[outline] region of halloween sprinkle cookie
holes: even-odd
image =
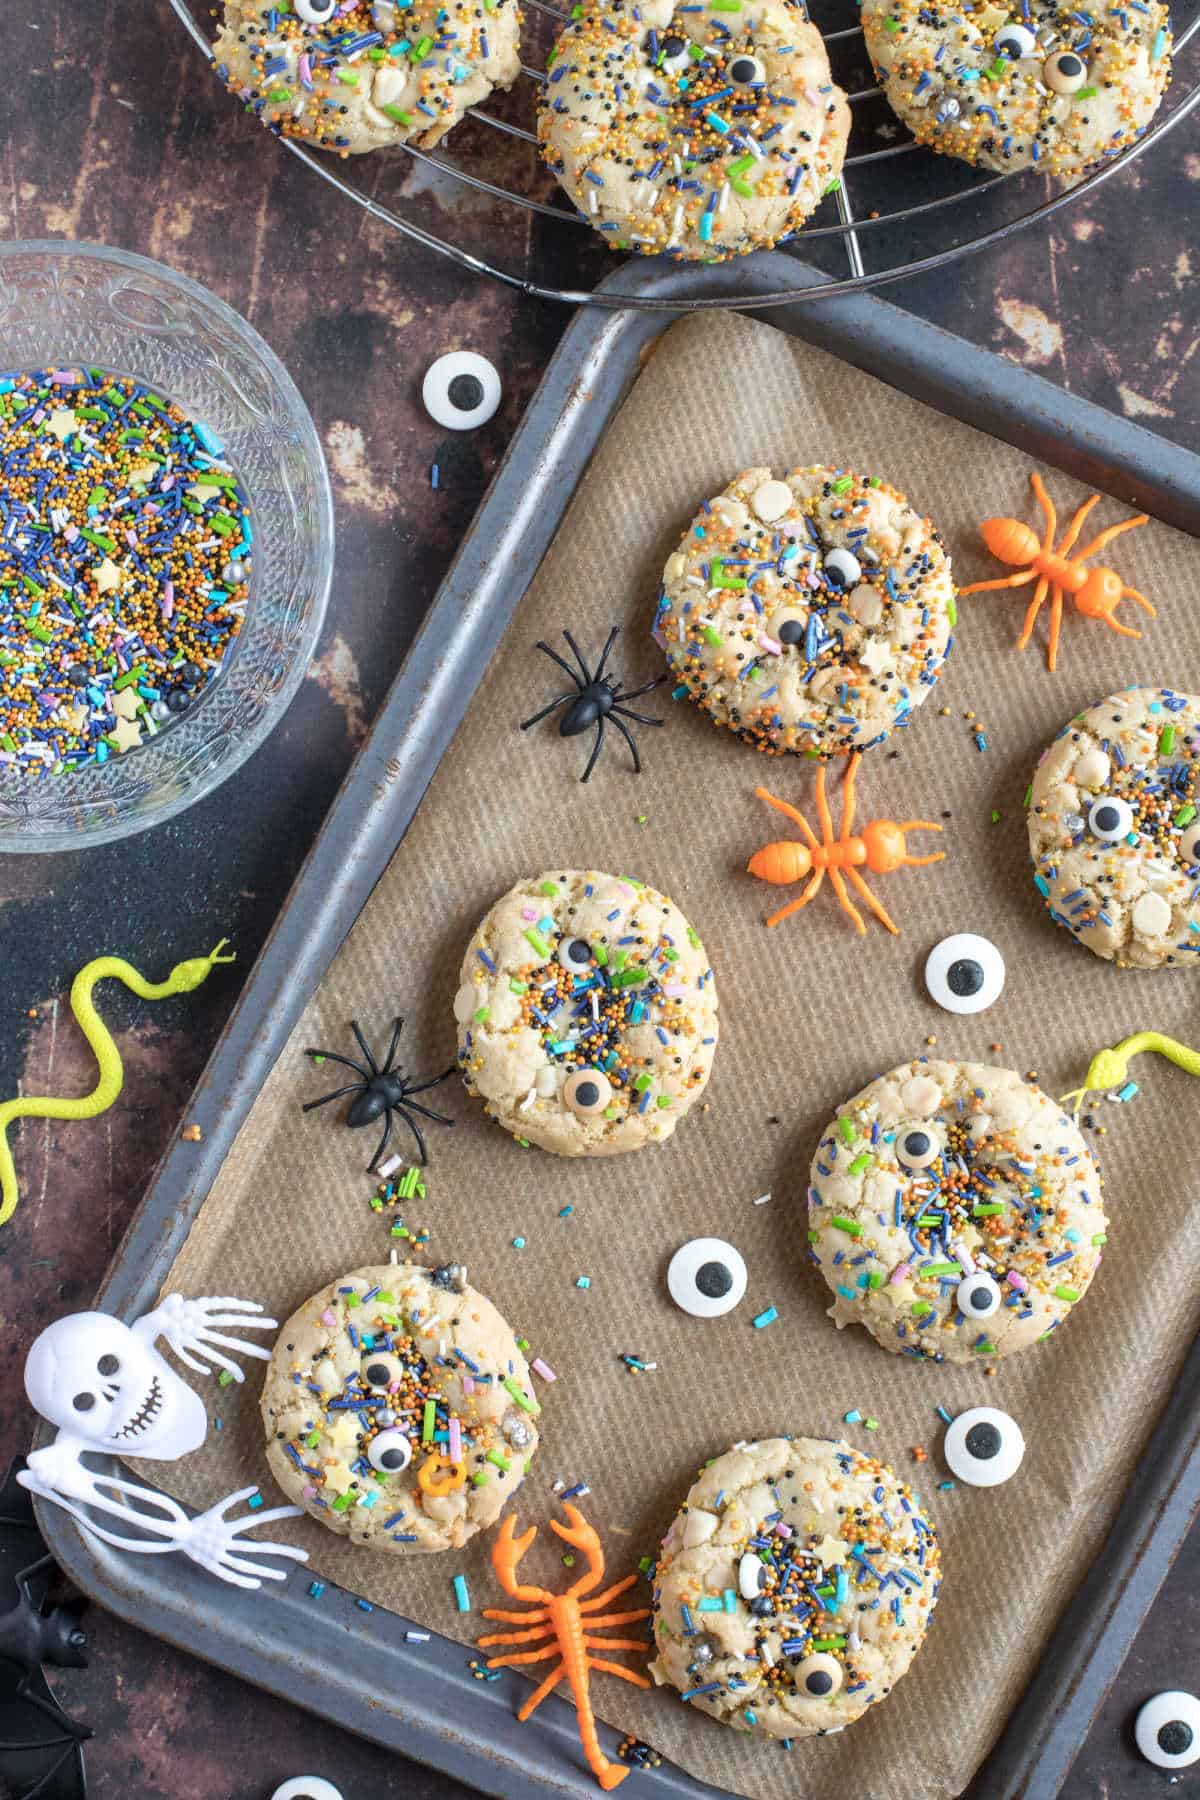
[[[908,1668],[925,1636],[938,1595],[941,1559],[935,1533],[914,1494],[885,1465],[836,1440],[779,1437],[735,1446],[706,1466],[666,1534],[655,1572],[654,1636],[658,1655],[650,1670],[658,1683],[676,1686],[685,1702],[736,1729],[778,1739],[796,1739],[842,1729],[887,1694]]]
[[[543,157],[580,210],[612,247],[712,261],[774,244],[798,228],[839,180],[851,116],[844,92],[833,84],[823,40],[796,0],[708,0],[707,4],[586,0],[558,38],[539,112],[538,135]]]
[[[968,1362],[1011,1354],[1054,1330],[1086,1292],[1100,1262],[1107,1227],[1100,1172],[1076,1124],[1038,1087],[1009,1070],[976,1064],[920,1059],[880,1076],[844,1105],[821,1139],[813,1160],[808,1198],[810,1253],[835,1296],[830,1315],[839,1328],[858,1322],[893,1353],[937,1361]]]
[[[1041,757],[1030,788],[1027,819],[1035,882],[1053,918],[1090,951],[1123,967],[1200,966],[1200,698],[1164,688],[1131,688],[1094,704],[1069,722]]]
[[[1006,172],[1031,167],[1057,175],[1073,175],[1122,150],[1146,129],[1170,80],[1171,38],[1167,7],[1155,0],[1125,8],[1076,9],[1047,0],[1020,0],[973,9],[937,0],[865,0],[861,14],[866,46],[889,103],[921,144],[981,166]]]
[[[471,937],[462,965],[454,1008],[459,1030],[458,1060],[468,1091],[484,1098],[486,1111],[518,1139],[563,1155],[611,1155],[667,1139],[707,1084],[717,1042],[717,994],[702,943],[674,903],[642,882],[592,871],[565,871],[521,881],[497,902]]]
[[[819,465],[776,477],[768,467],[744,471],[699,511],[666,564],[653,629],[681,686],[709,717],[761,751],[822,756],[878,745],[925,700],[949,653],[957,614],[950,562],[937,531],[897,491],[877,478]]]
[[[466,1285],[460,1269],[389,1265],[363,1268],[330,1283],[295,1312],[279,1332],[261,1400],[270,1468],[283,1491],[321,1524],[358,1544],[401,1553],[456,1549],[494,1522],[520,1485],[538,1445],[538,1405],[532,1394],[529,1369],[512,1331],[489,1300]]]
[[[256,0],[225,0],[223,22],[213,50],[217,72],[253,113],[278,134],[347,155],[410,142],[428,150],[496,87],[509,87],[519,74],[519,15],[516,0],[375,0],[339,5],[336,0],[296,0],[282,8]]]

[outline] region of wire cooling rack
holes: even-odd
[[[1175,77],[1148,132],[1074,185],[1027,173],[1008,175],[979,170],[916,144],[889,108],[873,75],[859,24],[857,0],[811,0],[836,79],[851,100],[852,130],[840,186],[785,247],[808,264],[805,282],[745,298],[755,308],[855,292],[935,269],[1043,219],[1113,178],[1167,135],[1200,104],[1200,0],[1175,0]],[[550,0],[523,0],[522,71],[510,93],[494,92],[429,153],[408,145],[344,159],[282,137],[276,141],[350,201],[402,236],[537,298],[569,304],[679,311],[738,306],[727,290],[706,293],[705,265],[695,264],[695,295],[683,299],[591,289],[617,260],[563,194],[538,157],[534,126],[544,61],[568,13]],[[212,47],[188,0],[169,0],[191,37],[210,63]]]

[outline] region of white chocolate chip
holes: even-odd
[[[939,1085],[929,1077],[913,1076],[905,1082],[901,1091],[901,1102],[907,1113],[917,1117],[926,1117],[937,1110],[941,1097]]]
[[[848,599],[848,608],[852,615],[863,625],[869,627],[876,625],[882,616],[883,606],[882,596],[875,587],[864,583],[855,587]]]
[[[683,552],[677,551],[671,555],[666,564],[664,572],[664,582],[668,585],[674,584],[684,577],[687,567],[687,559]]]
[[[557,1070],[552,1066],[543,1066],[538,1068],[535,1080],[538,1094],[544,1097],[550,1097],[557,1091],[558,1079]]]
[[[454,1014],[457,1022],[464,1024],[471,1020],[480,1003],[477,989],[473,983],[464,983],[457,991],[454,1003]]]
[[[1075,763],[1073,774],[1076,785],[1091,790],[1101,790],[1107,785],[1110,775],[1111,764],[1108,755],[1097,747],[1091,747],[1080,754]]]
[[[1134,931],[1143,938],[1161,937],[1170,927],[1172,915],[1170,904],[1161,894],[1151,891],[1141,895],[1133,908],[1132,919]]]
[[[692,1548],[707,1541],[716,1531],[718,1520],[714,1514],[703,1509],[693,1508],[687,1512],[683,1532],[683,1545],[685,1549]]]
[[[790,509],[793,498],[791,490],[784,481],[770,480],[756,487],[750,501],[756,515],[762,522],[771,522],[780,517]]]

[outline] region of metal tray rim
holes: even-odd
[[[579,312],[560,344],[378,717],[303,866],[193,1096],[188,1115],[203,1131],[199,1146],[179,1140],[168,1150],[111,1264],[96,1304],[131,1317],[152,1301],[268,1071],[406,829],[596,445],[639,368],[642,353],[678,314],[590,309]],[[39,1503],[39,1523],[54,1555],[77,1585],[121,1616],[306,1707],[495,1794],[593,1793],[574,1748],[574,1710],[563,1700],[544,1710],[544,1732],[516,1726],[503,1684],[481,1687],[470,1679],[462,1646],[438,1637],[414,1650],[403,1643],[404,1621],[376,1610],[368,1623],[350,1595],[330,1585],[318,1607],[301,1571],[253,1605],[276,1607],[275,1632],[237,1628],[233,1607],[215,1607],[212,1583],[190,1565],[147,1576],[84,1538],[65,1514]],[[1200,457],[871,296],[813,301],[769,314],[769,322],[874,373],[917,398],[1151,509],[1166,522],[1200,536]],[[1019,1704],[970,1791],[989,1800],[1055,1794],[1200,1502],[1200,1348],[1197,1339],[1125,1498],[1102,1558],[1067,1605],[1036,1683]],[[680,282],[678,269],[651,261],[611,278],[668,301]],[[715,1796],[720,1792],[667,1765],[642,1775],[655,1795]],[[730,303],[753,312],[754,284],[770,292],[772,270],[725,270]],[[380,1702],[381,1656],[386,1654],[405,1674]]]

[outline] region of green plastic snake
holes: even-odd
[[[72,1011],[95,1056],[100,1078],[91,1093],[78,1097],[27,1096],[0,1103],[0,1226],[10,1218],[20,1200],[17,1176],[7,1138],[8,1124],[21,1117],[80,1119],[94,1117],[107,1110],[118,1099],[123,1083],[123,1066],[116,1043],[96,1011],[91,990],[102,978],[116,978],[142,999],[152,1001],[191,992],[203,983],[214,965],[235,961],[233,953],[225,953],[226,939],[221,940],[207,957],[185,960],[174,967],[164,982],[148,983],[126,960],[108,955],[89,962],[74,978],[70,995]]]
[[[1200,1078],[1200,1054],[1170,1037],[1153,1031],[1141,1031],[1127,1038],[1115,1047],[1101,1050],[1091,1059],[1083,1086],[1062,1096],[1060,1104],[1075,1100],[1074,1111],[1077,1116],[1088,1092],[1119,1087],[1128,1079],[1128,1062],[1136,1055],[1146,1052],[1153,1052],[1166,1058],[1192,1076]]]

